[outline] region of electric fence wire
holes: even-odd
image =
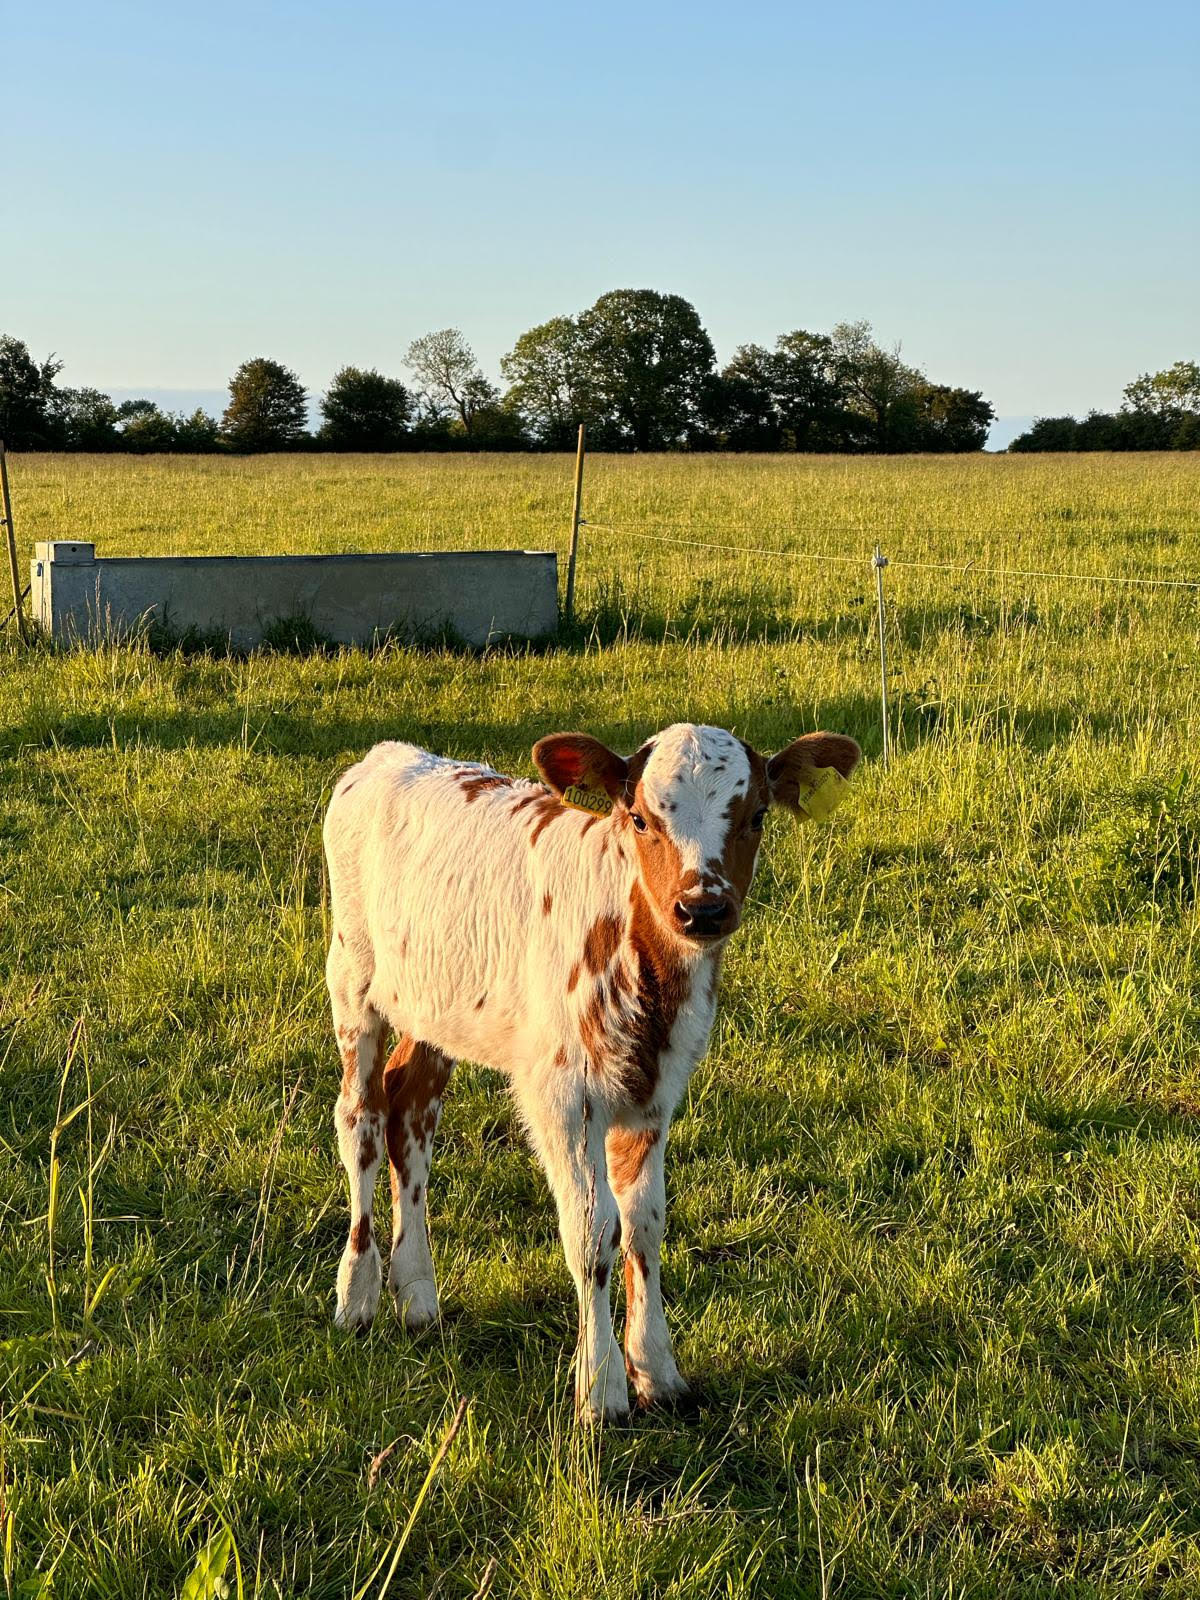
[[[949,572],[964,576],[991,577],[1006,579],[1038,579],[1111,584],[1122,586],[1174,588],[1195,591],[1200,590],[1200,580],[1187,578],[1141,577],[1032,569],[992,568],[973,562],[963,564],[914,561],[899,557],[888,557],[888,564],[894,568]],[[722,552],[759,555],[789,560],[811,561],[821,564],[843,564],[863,567],[871,565],[873,558],[869,554],[849,555],[801,551],[771,546],[748,546],[678,538],[644,532],[631,524],[617,524],[581,519],[581,527],[624,533],[645,542]]]

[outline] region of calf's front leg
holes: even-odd
[[[665,1222],[665,1126],[651,1125],[639,1127],[613,1127],[605,1141],[609,1177],[620,1211],[626,1294],[625,1354],[627,1371],[636,1391],[639,1407],[680,1402],[691,1392],[677,1368],[662,1303],[660,1258]]]

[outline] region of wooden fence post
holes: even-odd
[[[29,635],[24,615],[22,587],[20,583],[19,571],[11,504],[4,442],[0,439],[0,505],[6,530],[9,561],[13,593],[14,609],[18,631],[23,644],[29,645]]]

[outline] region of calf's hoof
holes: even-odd
[[[627,1399],[624,1404],[610,1403],[599,1405],[577,1402],[577,1418],[584,1426],[621,1429],[629,1426],[632,1420],[632,1415]]]
[[[588,1382],[585,1374],[576,1373],[576,1410],[580,1420],[590,1425],[620,1426],[629,1422],[630,1414],[628,1389],[619,1347],[613,1340],[609,1355]]]
[[[654,1378],[649,1373],[630,1367],[629,1374],[635,1389],[635,1402],[639,1412],[656,1411],[683,1416],[692,1414],[701,1409],[701,1396],[672,1366],[672,1369]]]
[[[430,1279],[420,1279],[401,1285],[390,1280],[389,1287],[394,1299],[397,1314],[406,1331],[414,1334],[422,1332],[435,1324],[439,1317],[439,1304],[435,1282]]]
[[[685,1418],[695,1416],[706,1408],[703,1392],[683,1382],[682,1387],[653,1392],[638,1393],[636,1399],[637,1411],[642,1414],[655,1414]]]
[[[372,1243],[367,1251],[355,1254],[349,1247],[343,1256],[338,1270],[335,1321],[337,1327],[351,1331],[365,1332],[372,1325],[381,1293],[382,1267],[378,1250]]]

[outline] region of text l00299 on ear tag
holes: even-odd
[[[814,768],[811,778],[801,780],[798,791],[798,804],[815,821],[825,821],[849,793],[850,785],[835,767]]]
[[[603,817],[611,813],[614,803],[611,797],[603,791],[572,785],[564,790],[561,797],[564,805]]]

